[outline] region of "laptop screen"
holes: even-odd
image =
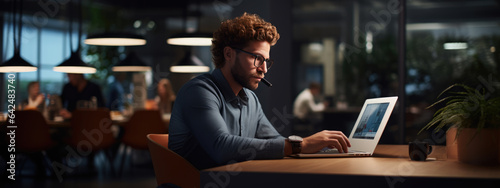
[[[356,126],[353,138],[364,139],[369,139],[373,140],[375,137],[380,125],[386,111],[389,105],[388,101],[387,103],[378,103],[368,104],[365,109],[359,122]]]

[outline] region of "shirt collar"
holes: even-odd
[[[241,102],[241,104],[246,105],[248,104],[248,97],[246,92],[246,88],[244,88],[239,92],[237,96],[235,96],[232,89],[222,73],[221,69],[216,69],[212,72],[212,76],[214,77],[214,80],[218,86],[224,97],[226,101],[227,102],[236,105]]]

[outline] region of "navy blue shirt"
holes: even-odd
[[[90,81],[87,81],[87,83],[84,89],[80,92],[78,91],[77,87],[73,86],[72,84],[68,83],[64,85],[63,90],[61,96],[62,103],[64,108],[71,112],[75,110],[77,107],[77,101],[81,100],[85,100],[89,101],[93,98],[91,97],[96,97],[97,101],[97,106],[100,107],[105,107],[104,99],[101,90],[100,86]]]
[[[223,75],[220,69],[215,69],[211,74],[207,73],[199,76],[186,83],[178,93],[172,112],[169,128],[169,148],[186,159],[199,169],[203,169],[235,162],[256,159],[271,159],[284,157],[284,150],[285,138],[280,135],[265,116],[258,99],[254,92],[245,88],[236,96]]]
[[[124,104],[124,96],[125,92],[123,87],[121,83],[118,81],[116,80],[110,85],[109,90],[107,105],[106,106],[111,110],[123,111],[125,109]]]

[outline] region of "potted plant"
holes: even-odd
[[[438,104],[445,103],[445,106],[438,110],[431,121],[421,129],[419,133],[434,126],[436,131],[451,125],[451,127],[447,132],[447,147],[449,158],[454,158],[452,150],[456,150],[459,161],[474,164],[498,164],[500,160],[500,97],[493,97],[491,91],[484,88],[480,89],[475,89],[466,85],[460,84],[454,84],[443,91],[438,97],[439,98],[446,93],[451,94],[430,105],[427,109],[434,107]],[[451,91],[457,87],[462,91]]]

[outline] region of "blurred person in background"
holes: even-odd
[[[157,95],[155,99],[155,101],[157,105],[158,110],[163,114],[167,113],[171,113],[172,109],[173,102],[175,101],[176,97],[176,96],[172,88],[172,85],[169,79],[165,78],[163,78],[158,82],[157,89]]]
[[[123,85],[123,84],[126,79],[126,73],[122,72],[116,72],[112,75],[114,76],[114,80],[109,86],[109,90],[107,100],[107,108],[108,108],[112,111],[119,111],[123,113],[125,109],[124,105],[125,101],[125,91]]]
[[[104,99],[102,93],[100,86],[88,80],[86,80],[83,74],[77,74],[67,73],[69,83],[65,84],[61,95],[61,99],[63,107],[59,113],[64,119],[70,119],[72,115],[71,112],[78,108],[77,103],[79,101],[91,101],[93,97],[96,97],[97,107],[105,107]]]
[[[37,110],[41,112],[43,112],[45,109],[45,95],[40,92],[40,86],[39,82],[33,81],[35,82],[30,82],[28,85],[28,98],[24,101],[23,102],[24,106],[23,104],[25,110]]]
[[[297,97],[294,102],[294,106],[293,113],[294,115],[300,122],[305,123],[318,122],[321,118],[321,112],[325,110],[328,105],[327,101],[316,103],[316,99],[320,96],[321,92],[321,84],[314,82],[310,83],[308,88],[304,89]]]

